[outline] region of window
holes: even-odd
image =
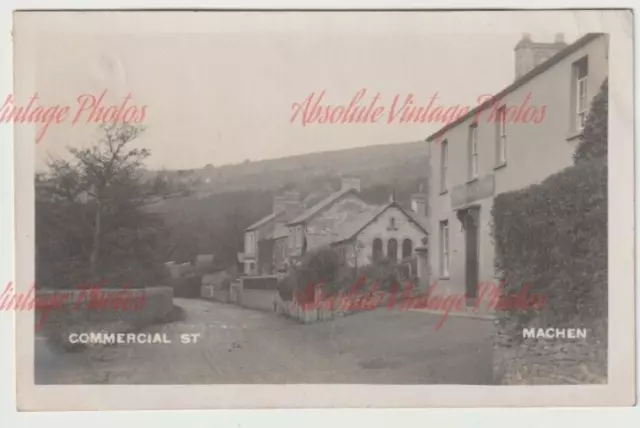
[[[441,174],[440,181],[441,185],[440,188],[441,192],[447,192],[447,181],[448,159],[448,141],[444,140],[441,145],[441,169],[440,167]]]
[[[477,124],[471,124],[469,131],[469,179],[471,180],[477,178],[478,174],[478,145],[477,128]]]
[[[390,217],[389,222],[388,230],[397,230],[396,224],[396,220],[394,217]]]
[[[586,56],[574,64],[575,86],[575,93],[576,119],[575,126],[576,130],[582,130],[585,124],[589,107],[587,102],[588,72],[588,62]]]
[[[449,268],[450,264],[449,249],[449,228],[448,221],[440,221],[440,252],[441,256],[440,271],[440,277],[449,277]]]
[[[409,238],[403,240],[402,251],[402,257],[403,259],[407,259],[411,257],[412,255],[412,251],[413,247],[412,242]]]
[[[380,261],[383,257],[383,244],[381,239],[376,237],[373,241],[372,250],[372,257],[374,262],[376,262]]]
[[[298,248],[302,247],[303,241],[303,236],[302,227],[300,226],[297,227],[296,236],[296,247]]]
[[[245,234],[245,253],[249,255],[251,255],[255,254],[255,241],[254,236],[255,238],[254,232],[249,232]]]
[[[390,261],[395,262],[397,261],[397,257],[398,245],[396,239],[392,238],[388,240],[387,251],[387,257]]]
[[[503,105],[499,108],[498,113],[496,147],[496,166],[500,166],[506,164],[507,146],[506,121],[506,106]]]

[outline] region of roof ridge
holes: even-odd
[[[505,87],[489,99],[471,110],[467,113],[450,123],[442,127],[427,137],[425,141],[429,142],[472,117],[477,113],[492,105],[496,99],[499,99],[510,93],[550,68],[576,50],[590,42],[604,35],[606,33],[587,33],[571,44],[561,50],[551,57]]]
[[[359,197],[360,197],[359,193],[357,189],[351,188],[346,188],[334,192],[330,194],[317,203],[312,206],[286,224],[293,225],[304,222],[320,212],[324,208],[328,207],[331,203],[341,196],[342,196],[348,193],[355,193]]]

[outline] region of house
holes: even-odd
[[[246,265],[245,274],[250,276],[284,274],[308,252],[324,247],[333,247],[338,251],[345,265],[356,267],[363,266],[384,258],[396,262],[409,262],[415,254],[415,250],[427,237],[427,195],[421,190],[412,196],[411,207],[404,207],[392,197],[388,203],[381,205],[367,203],[360,197],[360,180],[355,177],[343,177],[340,190],[333,192],[306,210],[300,211],[299,194],[290,191],[280,199],[288,203],[274,202],[274,212],[245,229],[245,252],[241,255]]]
[[[244,252],[238,255],[238,261],[244,264],[244,274],[254,276],[268,274],[273,274],[275,269],[273,260],[276,243],[281,244],[283,228],[286,232],[285,239],[288,235],[288,229],[285,225],[292,218],[304,210],[298,193],[289,191],[283,195],[274,197],[272,213],[254,223],[244,230]],[[279,253],[283,255],[282,248]],[[283,264],[279,257],[278,261]]]
[[[516,80],[496,95],[427,138],[430,156],[431,188],[429,192],[430,228],[434,233],[429,259],[430,268],[438,279],[438,287],[453,293],[467,294],[469,305],[478,295],[479,283],[498,281],[494,266],[494,250],[491,231],[491,209],[495,195],[523,188],[542,181],[549,176],[573,164],[573,156],[593,97],[597,94],[608,73],[608,36],[600,34],[588,34],[567,47],[560,34],[553,43],[535,43],[526,34],[515,48]]]
[[[207,287],[213,287],[218,289],[227,287],[230,282],[235,278],[228,270],[222,269],[215,272],[202,275],[201,285]]]
[[[360,196],[360,179],[353,177],[343,177],[340,190],[332,193],[290,221],[287,225],[289,232],[289,257],[294,261],[299,259],[307,252],[321,247],[328,246],[340,238],[340,229],[343,224],[349,223],[363,216],[373,215],[377,207],[366,203]]]
[[[371,214],[361,216],[341,225],[338,230],[338,237],[332,244],[338,251],[345,264],[356,268],[380,261],[385,259],[394,263],[406,263],[409,268],[408,274],[415,273],[416,266],[410,263],[415,259],[415,248],[421,245],[424,240],[428,238],[426,205],[427,199],[426,194],[420,192],[412,195],[411,209],[403,208],[392,195],[388,203],[375,209]]]

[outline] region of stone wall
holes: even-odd
[[[57,343],[65,345],[69,334],[73,333],[96,332],[103,330],[116,333],[134,331],[148,325],[165,321],[173,311],[173,291],[171,287],[154,287],[152,288],[126,290],[116,289],[72,290],[38,290],[36,294],[35,321],[36,334],[45,336]]]
[[[337,318],[360,312],[371,310],[388,305],[391,294],[384,292],[377,292],[362,299],[353,298],[344,293],[322,300],[319,293],[316,293],[314,302],[306,304],[297,303],[295,300],[285,301],[278,294],[275,299],[275,309],[278,314],[289,317],[306,324],[320,322]]]
[[[242,291],[242,297],[239,305],[243,307],[265,311],[275,311],[276,298],[280,297],[277,290],[245,290]]]
[[[559,339],[525,338],[520,340],[516,338],[517,333],[502,329],[497,326],[497,332],[494,344],[494,378],[497,384],[508,385],[602,384],[607,382],[607,352],[606,329],[605,323],[594,323],[595,327],[588,330],[587,339]]]
[[[201,297],[205,299],[209,299],[217,301],[224,303],[230,303],[230,289],[226,288],[219,288],[215,286],[207,285],[203,285],[201,288]]]
[[[231,303],[243,307],[265,311],[274,311],[276,308],[276,299],[279,295],[277,288],[273,289],[270,288],[271,281],[252,281],[248,282],[251,288],[244,288],[247,281],[242,280],[232,282],[229,289],[212,286],[202,286],[201,293],[202,298],[209,299],[224,303]],[[266,278],[256,278],[264,280]],[[266,279],[275,279],[275,277]],[[277,279],[275,284],[277,285]]]
[[[250,277],[244,277],[240,279],[242,286],[244,290],[278,290],[278,277],[275,275],[264,275],[266,276]]]

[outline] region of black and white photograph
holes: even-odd
[[[16,311],[18,397],[31,409],[187,408],[466,405],[630,404],[634,402],[633,152],[632,13],[627,11],[174,11],[14,12],[14,92],[1,101],[0,122],[15,125],[16,278],[1,289],[1,309]],[[184,398],[197,387],[217,388],[214,402]]]

